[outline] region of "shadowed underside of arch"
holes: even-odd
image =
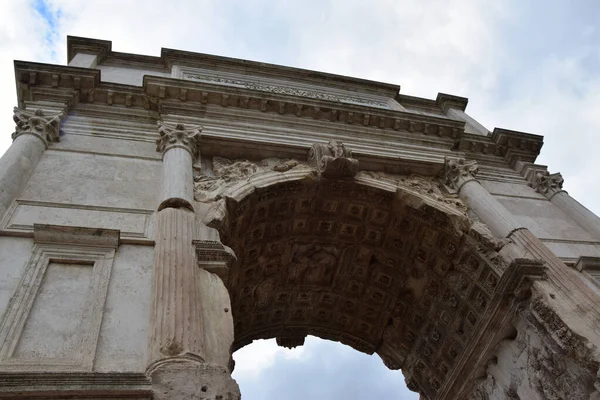
[[[234,250],[239,260],[231,268],[228,283],[234,320],[235,350],[257,339],[276,337],[280,345],[291,347],[302,344],[307,334],[344,343],[368,354],[378,353],[388,367],[403,370],[409,388],[431,398],[448,391],[464,368],[472,368],[491,343],[495,341],[506,305],[504,292],[516,285],[515,276],[497,253],[499,245],[481,226],[470,221],[460,200],[443,196],[435,180],[416,176],[393,180],[363,172],[353,179],[341,180],[318,178],[311,171],[296,168],[283,174],[271,172],[254,177],[227,190],[218,204],[219,221],[209,223],[218,228],[223,242]]]

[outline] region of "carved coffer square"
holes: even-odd
[[[89,246],[61,244],[36,244],[20,281],[0,323],[0,371],[62,371],[69,370],[88,371],[92,370],[113,261],[115,249]]]

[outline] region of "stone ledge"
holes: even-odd
[[[67,372],[63,373],[33,372],[17,372],[15,373],[0,373],[0,398],[20,399],[83,398],[115,398],[128,399],[133,398],[150,400],[152,395],[150,381],[143,373],[81,373]]]

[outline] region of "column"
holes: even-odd
[[[509,236],[511,232],[522,227],[508,210],[495,198],[475,179],[478,169],[477,165],[475,161],[466,161],[462,159],[448,157],[446,161],[445,170],[445,184],[448,190],[458,194],[460,198],[464,201],[487,226],[494,235],[501,238]]]
[[[12,135],[13,142],[6,152],[0,159],[0,220],[13,201],[20,193],[49,143],[59,141],[59,136],[61,121],[63,113],[48,114],[40,109],[33,111],[14,107],[14,118],[16,125],[15,131]]]
[[[540,321],[559,345],[568,348],[575,338],[585,338],[591,347],[600,345],[600,307],[598,307],[598,297],[593,289],[582,280],[582,275],[567,266],[529,230],[517,223],[511,213],[473,178],[477,172],[476,162],[469,162],[459,159],[447,158],[445,168],[445,183],[449,190],[459,194],[461,198],[481,219],[496,236],[507,237],[510,241],[500,252],[508,262],[521,258],[542,261],[546,268],[547,280],[536,281],[532,287],[533,296],[545,309],[539,315]]]
[[[173,400],[195,398],[217,398],[233,400],[239,399],[239,390],[227,367],[229,358],[228,348],[224,361],[219,364],[214,364],[214,333],[208,334],[221,326],[222,322],[214,315],[216,306],[220,308],[221,314],[230,313],[227,292],[219,278],[208,272],[199,268],[193,243],[197,230],[193,199],[193,163],[199,156],[198,149],[201,127],[159,122],[158,130],[160,137],[157,141],[157,150],[163,153],[162,189],[160,193],[157,221],[153,286],[153,301],[151,315],[147,374],[151,377],[153,388],[153,398],[157,400]],[[216,298],[215,281],[225,290],[226,300],[225,306]]]
[[[530,183],[535,190],[545,196],[562,211],[574,220],[578,224],[592,235],[596,239],[600,240],[600,218],[585,207],[569,195],[566,191],[562,190],[563,183],[564,181],[560,173],[550,174],[546,171],[538,171],[532,177]]]
[[[198,281],[194,250],[192,243],[195,226],[195,218],[191,201],[193,194],[192,162],[196,155],[201,127],[186,127],[181,124],[174,125],[159,122],[159,131],[160,137],[157,141],[157,151],[162,151],[163,159],[162,190],[160,194],[160,204],[158,208],[154,271],[154,295],[151,322],[151,332],[149,354],[149,365],[165,358],[180,357],[202,361],[204,344],[202,330],[202,313],[199,298]]]

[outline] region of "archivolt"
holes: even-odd
[[[389,368],[402,368],[409,387],[433,398],[440,390],[472,341],[481,324],[485,323],[507,267],[496,252],[498,244],[481,226],[470,221],[458,199],[441,197],[436,181],[418,177],[391,178],[362,173],[353,179],[333,180],[318,178],[311,169],[299,166],[282,173],[270,171],[258,174],[225,189],[209,214],[207,223],[218,229],[223,242],[234,250],[239,260],[231,268],[228,284],[232,302],[235,330],[235,350],[256,339],[277,337],[280,344],[290,346],[301,344],[307,334],[342,342],[366,353],[377,352]]]

